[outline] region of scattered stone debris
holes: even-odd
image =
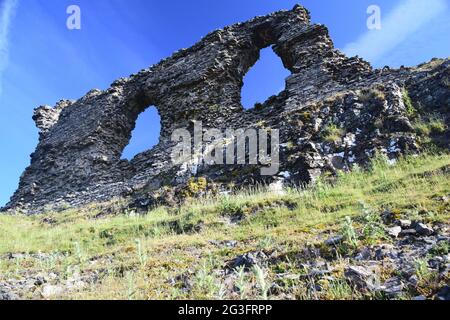
[[[233,269],[240,268],[238,267],[243,267],[247,270],[250,270],[252,267],[256,265],[261,266],[267,265],[268,258],[266,254],[265,253],[261,251],[256,251],[258,252],[250,252],[237,257],[235,260],[230,263],[230,267]]]
[[[56,299],[65,294],[76,291],[96,283],[106,275],[107,271],[103,269],[91,270],[80,272],[75,269],[68,275],[63,275],[58,272],[46,271],[32,271],[24,270],[19,273],[23,276],[19,278],[4,279],[0,278],[0,300],[40,299]],[[62,257],[65,255],[53,253],[52,254],[40,253],[36,254],[14,253],[0,256],[0,259],[17,260],[33,259],[45,264],[51,259],[54,260]],[[92,266],[96,261],[101,261],[100,265],[104,265],[111,262],[109,257],[102,257],[95,260],[89,261]]]
[[[415,227],[415,230],[419,235],[424,236],[429,236],[433,234],[434,232],[434,230],[426,225],[422,223],[417,223]]]
[[[190,274],[183,274],[169,280],[169,283],[174,286],[184,291],[185,292],[190,292],[192,288],[192,280],[191,282],[192,275]]]
[[[238,242],[234,240],[228,240],[222,241],[210,240],[209,243],[219,247],[223,247],[234,248],[238,245]]]
[[[444,287],[438,292],[437,297],[439,300],[450,301],[450,286],[448,285],[447,285]]]
[[[396,224],[401,227],[402,231],[404,229],[410,229],[411,225],[412,225],[412,221],[408,220],[398,220],[397,219]]]
[[[389,235],[395,238],[397,238],[400,234],[402,231],[402,227],[398,226],[393,227],[389,228],[386,230]]]
[[[320,281],[335,282],[340,278],[339,269],[344,265],[343,276],[350,286],[363,293],[365,292],[377,295],[390,299],[405,299],[420,300],[437,299],[444,300],[449,299],[449,289],[448,285],[428,295],[421,294],[416,290],[421,284],[421,279],[417,272],[417,261],[426,261],[426,273],[434,274],[433,278],[438,282],[448,281],[450,269],[450,257],[446,244],[450,244],[450,236],[448,227],[439,224],[432,226],[417,221],[386,219],[386,230],[391,230],[391,243],[384,243],[365,246],[348,256],[324,256],[313,247],[308,247],[299,251],[299,256],[304,262],[298,264],[299,269],[304,271],[297,274],[287,272],[276,274],[273,288],[273,293],[287,298],[293,298],[284,293],[282,284],[286,281],[302,281],[302,285],[309,286],[309,292],[320,292],[321,288]],[[238,257],[227,264],[224,281],[233,283],[236,281],[234,271],[242,266],[248,273],[256,264],[265,270],[270,269],[271,265],[279,263],[284,258],[273,252],[251,251]],[[322,243],[334,251],[344,244],[345,239],[340,235],[330,237]],[[390,277],[383,280],[383,273],[389,270]]]
[[[42,288],[41,293],[43,298],[46,299],[54,298],[59,296],[64,293],[65,290],[64,287],[55,285],[44,285]]]
[[[379,287],[379,280],[377,277],[376,272],[374,267],[352,266],[348,266],[345,270],[344,275],[352,284],[356,285],[359,289],[373,291]]]
[[[0,283],[0,301],[3,300],[18,300],[20,299],[18,295],[17,295],[5,284]]]
[[[405,285],[400,279],[399,277],[395,277],[388,279],[378,290],[384,293],[388,296],[392,298],[397,298],[401,296],[404,293]]]
[[[334,246],[340,244],[344,239],[344,237],[342,236],[335,236],[330,238],[325,241],[325,244],[329,246]]]

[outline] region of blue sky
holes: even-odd
[[[337,47],[352,55],[358,54],[379,67],[386,65],[397,67],[401,65],[414,65],[434,57],[450,57],[450,20],[449,0],[346,0],[340,1],[318,0],[276,0],[222,0],[165,0],[0,0],[0,151],[0,205],[5,204],[17,186],[20,175],[29,163],[29,156],[37,144],[38,134],[31,117],[34,108],[44,104],[53,105],[60,99],[77,99],[93,88],[106,89],[114,79],[128,75],[157,62],[178,49],[191,46],[207,33],[223,26],[282,9],[290,9],[298,2],[310,9],[314,22],[327,24]],[[276,56],[269,50],[263,51],[261,59],[246,77],[243,93],[243,105],[248,107],[282,90],[287,73]],[[132,143],[125,151],[124,157],[128,158],[157,141],[159,127],[157,112],[151,110],[140,117]],[[367,17],[366,8],[372,4],[380,5],[382,15],[382,30],[368,30],[366,24]],[[74,4],[81,7],[81,30],[70,30],[66,29],[67,7]]]

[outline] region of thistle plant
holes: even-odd
[[[261,298],[264,300],[268,300],[268,292],[270,288],[270,284],[267,282],[266,278],[267,276],[263,269],[257,265],[253,266],[253,271],[256,277],[256,280],[257,284],[261,291]]]
[[[136,243],[137,255],[140,263],[142,267],[145,267],[147,263],[148,257],[147,253],[143,250],[142,242],[140,239],[136,239],[135,241]]]

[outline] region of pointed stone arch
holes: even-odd
[[[243,80],[243,87],[241,93],[241,99],[244,109],[251,109],[265,102],[270,97],[278,94],[285,89],[286,79],[291,73],[283,65],[282,61],[279,56],[275,53],[271,47],[267,47],[260,50],[258,61],[250,69],[246,74]]]

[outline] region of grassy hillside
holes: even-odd
[[[14,298],[81,299],[169,299],[218,298],[235,299],[258,298],[283,299],[407,299],[417,296],[432,298],[448,281],[448,274],[430,263],[435,257],[448,258],[448,230],[450,214],[448,198],[450,194],[450,156],[445,154],[404,158],[392,166],[382,158],[375,159],[369,171],[357,170],[327,182],[321,181],[312,188],[286,190],[285,194],[275,194],[262,189],[242,192],[238,194],[192,201],[180,208],[157,208],[145,214],[118,211],[120,201],[73,210],[36,216],[0,215],[0,293]],[[434,236],[421,237],[404,232],[397,239],[387,233],[400,219],[407,219],[416,224],[420,221],[434,230]],[[404,261],[388,258],[361,258],[364,252],[377,252],[384,249],[410,251],[410,260]],[[350,265],[371,269],[363,283],[352,278]],[[386,289],[392,279],[403,282],[403,290],[394,294]],[[372,275],[380,285],[375,289],[368,284]],[[410,281],[414,275],[416,283]]]

